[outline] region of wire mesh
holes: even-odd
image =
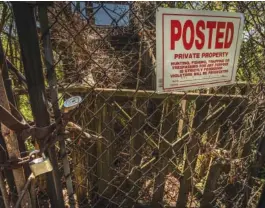
[[[65,205],[80,207],[256,207],[263,188],[264,150],[264,91],[263,87],[264,75],[264,32],[262,26],[264,22],[264,2],[55,2],[48,7],[49,29],[52,45],[53,59],[59,87],[59,103],[74,95],[81,95],[83,101],[70,121],[80,126],[81,131],[70,131],[65,141],[71,172],[70,176],[65,176],[63,159],[64,155],[60,155],[58,146],[58,159],[63,187]],[[165,7],[202,10],[233,11],[245,13],[245,25],[237,75],[237,83],[230,86],[220,87],[168,94],[157,94],[154,90],[156,59],[155,14],[158,7]],[[23,67],[20,58],[14,22],[10,21],[14,32],[7,31],[4,37],[14,33],[11,40],[16,48],[17,57],[9,48],[6,53],[9,60],[22,72]],[[28,100],[21,89],[21,83],[14,77],[14,82],[21,111],[25,113]],[[40,178],[38,182],[38,200],[41,205],[50,204],[44,180]],[[75,195],[68,196],[66,182],[66,177],[71,177]],[[51,119],[55,119],[50,103],[51,99],[47,92],[47,104]],[[81,132],[97,135],[97,140],[89,138]],[[46,34],[38,31],[41,43]],[[36,9],[37,26],[39,24],[39,14]]]

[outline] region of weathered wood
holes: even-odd
[[[73,168],[73,175],[75,187],[75,191],[73,192],[76,196],[77,200],[79,206],[82,206],[88,203],[88,192],[89,188],[88,181],[88,177],[86,172],[88,163],[88,154],[85,147],[89,145],[88,144],[82,140],[81,136],[77,133],[73,133],[70,137],[74,140],[75,148],[72,149],[71,153]],[[69,199],[70,204],[71,203],[71,199]]]
[[[147,103],[147,119],[146,128],[147,132],[151,131],[152,132],[155,130],[153,129],[158,129],[159,127],[162,114],[163,106],[163,101],[158,99],[149,99],[149,101]]]
[[[219,119],[218,118],[216,119],[210,123],[210,128],[208,127],[206,127],[208,131],[207,132],[207,137],[206,142],[212,145],[215,145],[218,137],[218,134],[220,127]],[[202,155],[203,159],[199,159],[201,160],[199,170],[199,177],[202,178],[207,174],[208,169],[210,165],[211,158],[206,156],[203,153]],[[209,114],[210,115],[217,109],[221,107],[221,106],[225,104],[221,102],[216,102],[216,100],[213,100],[211,103],[211,108]],[[224,111],[224,108],[221,113],[222,115]],[[222,116],[221,114],[220,116]]]
[[[115,116],[114,118],[112,103],[110,100],[106,101],[99,98],[97,99],[98,104],[97,108],[99,112],[98,134],[104,138],[99,138],[97,142],[97,147],[98,169],[98,192],[101,197],[109,199],[114,195],[114,186],[110,183],[113,178],[113,162],[114,162],[113,158],[114,154],[113,143],[115,139],[114,134],[114,122]]]
[[[152,49],[152,47],[150,47],[150,45],[148,41],[146,41],[147,36],[143,36],[144,41],[143,44],[142,62],[143,72],[143,76],[142,76],[145,80],[143,89],[150,90],[155,90],[156,81],[155,72],[155,67],[156,63]]]
[[[98,193],[97,195],[98,188],[97,184],[98,185],[97,160],[97,143],[93,142],[89,148],[87,154],[89,155],[88,160],[88,170],[86,174],[87,174],[89,186],[88,189],[89,189],[89,193],[88,194],[91,201],[91,205],[93,206],[97,204],[98,198]],[[84,123],[88,129],[92,130],[93,132],[97,132],[97,122],[98,124],[97,117],[97,109],[96,96],[92,93],[86,100],[85,104],[87,109],[86,113],[82,113],[82,117],[84,118]]]
[[[165,185],[165,178],[168,173],[169,169],[169,164],[170,166],[169,160],[172,159],[172,150],[168,143],[172,143],[176,137],[177,129],[178,125],[177,114],[179,109],[179,105],[177,101],[174,99],[169,98],[164,102],[162,122],[160,141],[159,144],[159,154],[157,164],[157,169],[158,173],[156,173],[154,187],[154,191],[151,204],[153,208],[163,207],[163,200]]]
[[[242,123],[246,110],[247,103],[243,101],[241,102],[235,101],[231,101],[229,107],[227,108],[231,108],[233,109],[227,118],[228,121],[229,119],[230,125],[228,122],[228,131],[227,140],[224,144],[225,149],[229,150],[231,153],[230,157],[232,158],[230,159],[236,159],[237,155],[240,150],[238,148],[238,144],[242,138],[241,130],[243,123]],[[237,171],[239,171],[236,163],[235,162],[231,162],[230,166],[226,169],[229,170],[229,180],[230,184],[227,184],[227,185],[226,189],[225,189],[228,200],[226,202],[226,206],[229,208],[233,207],[235,203],[234,200],[239,190],[242,189],[241,185],[235,177],[237,177]]]
[[[101,96],[105,96],[106,98],[111,97],[130,97],[137,96],[135,97],[140,98],[159,99],[164,99],[168,97],[169,95],[175,97],[178,99],[184,98],[188,100],[194,100],[199,97],[203,97],[209,101],[213,99],[217,99],[221,101],[230,101],[231,99],[236,100],[249,99],[245,96],[238,95],[218,94],[209,94],[191,93],[177,92],[173,92],[170,94],[165,93],[161,94],[157,94],[156,91],[148,90],[142,90],[126,89],[104,88],[93,88],[85,86],[74,86],[76,87],[59,88],[58,90],[59,92],[78,93],[89,93],[93,90],[96,94],[100,94]],[[22,89],[15,89],[15,93],[18,94],[23,95],[21,94],[26,94],[26,91]]]
[[[223,166],[221,163],[214,159],[212,159],[212,164],[207,176],[207,180],[204,188],[203,195],[202,199],[200,203],[200,208],[210,208],[214,207],[216,199],[214,192],[215,189],[216,191],[217,184],[217,180],[218,180]]]
[[[180,137],[186,133],[187,132],[188,118],[187,110],[188,106],[187,107],[188,103],[186,99],[182,99],[184,100],[181,100],[181,109],[180,113],[181,112],[179,116],[180,117],[179,121],[178,132],[178,137]]]
[[[222,117],[220,117],[220,128],[219,137],[217,142],[217,146],[223,148],[229,149],[231,142],[229,142],[229,127],[231,127],[231,122],[236,119],[236,114],[234,113],[235,109],[237,106],[236,100],[232,100],[227,102],[226,103],[226,108],[224,113]]]
[[[219,119],[217,119],[217,122],[219,122],[223,124],[220,129],[219,135],[217,136],[215,142],[210,144],[216,144],[218,148],[219,147],[224,147],[228,150],[230,145],[230,152],[237,152],[239,151],[235,149],[235,146],[233,142],[237,137],[238,139],[238,129],[240,125],[240,122],[243,118],[244,114],[240,107],[243,107],[247,105],[245,104],[235,102],[237,101],[233,101],[229,103],[228,102],[228,106],[221,115]],[[201,203],[201,207],[212,207],[215,205],[215,201],[213,191],[217,189],[217,181],[221,172],[224,167],[224,166],[219,163],[213,158],[212,157],[212,161],[210,164],[210,168],[208,173],[204,190],[203,198]],[[230,126],[232,125],[237,127],[233,129],[234,135],[231,137],[229,136],[229,128],[225,128],[225,125],[227,125],[229,120],[230,120],[231,124],[229,124]],[[221,142],[219,145],[218,142],[221,138]],[[233,195],[235,193],[230,192],[230,195]],[[225,169],[229,169],[228,165]],[[222,103],[218,103],[219,106]],[[228,138],[230,137],[231,141]],[[235,190],[232,191],[235,192]]]
[[[3,204],[9,204],[6,207],[9,207],[10,201],[13,202],[11,201],[15,202],[17,200],[13,200],[12,193],[12,191],[16,190],[15,184],[14,182],[14,178],[11,170],[7,171],[9,172],[5,171],[0,171],[0,192],[1,196],[0,203],[0,207],[5,207],[5,205]],[[0,163],[4,163],[7,159],[7,152],[5,142],[1,132],[0,133],[0,147],[1,145],[0,152]],[[7,187],[4,176],[6,176],[6,180],[11,193],[10,192],[11,197],[10,197],[11,199],[8,198]],[[12,182],[10,184],[8,176],[12,178]]]
[[[179,118],[179,122],[178,126],[177,135],[178,140],[173,143],[174,152],[177,154],[175,161],[177,164],[181,164],[183,161],[184,148],[184,144],[186,140],[186,136],[187,138],[189,136],[188,129],[189,125],[190,127],[189,104],[192,101],[185,100],[187,99],[182,99],[180,103],[180,111],[178,116]]]
[[[50,123],[49,115],[47,110],[45,98],[45,88],[41,60],[39,45],[33,6],[26,3],[18,2],[12,2],[13,10],[15,18],[19,40],[21,51],[25,74],[26,76],[28,89],[32,111],[36,127],[47,127]],[[49,158],[51,162],[53,167],[53,172],[47,173],[48,185],[48,194],[51,201],[51,207],[64,207],[64,203],[63,199],[62,188],[56,155],[55,147],[51,147],[46,153]],[[44,144],[37,139],[41,147]]]
[[[81,135],[76,134],[73,138],[74,142],[74,146],[77,145],[77,147],[71,153],[73,169],[74,187],[75,193],[79,206],[83,206],[88,204],[90,200],[93,207],[97,203],[98,199],[97,188],[98,177],[97,168],[97,143],[95,142],[87,141],[87,139],[82,138]],[[85,131],[89,129],[96,133],[97,127],[98,122],[95,117],[97,109],[96,110],[95,100],[96,100],[94,95],[92,95],[84,101],[83,100],[83,105],[86,106],[86,110],[78,111],[73,119],[83,128],[81,129]],[[82,97],[82,94],[77,94]]]
[[[257,148],[257,151],[256,160],[249,164],[248,171],[247,181],[245,186],[244,187],[244,195],[242,205],[243,207],[247,207],[251,196],[251,192],[253,187],[254,181],[254,177],[257,177],[259,173],[261,168],[263,167],[265,159],[265,148],[263,135],[260,133],[263,131],[264,121],[264,111],[263,113],[261,109],[256,110],[258,111],[252,113],[252,118],[247,118],[251,120],[246,121],[244,127],[248,129],[243,136],[243,141],[241,141],[241,145],[242,149],[238,152],[238,157],[241,158],[245,158],[250,155],[251,155],[252,151],[252,143],[257,141],[261,141]]]
[[[134,98],[133,103],[131,111],[132,120],[131,121],[131,126],[132,126],[130,138],[130,170],[133,170],[132,174],[130,175],[128,179],[129,185],[129,202],[129,206],[133,206],[133,204],[137,202],[138,194],[139,196],[140,179],[142,174],[138,168],[134,169],[140,165],[142,157],[142,151],[144,147],[145,138],[144,137],[144,127],[145,115],[144,100]]]
[[[218,179],[218,174],[220,174],[218,171],[220,171],[220,168],[218,164],[218,163],[213,162],[216,160],[213,158],[211,158],[209,166],[209,169],[205,185],[203,199],[203,203],[206,207],[211,205],[213,206],[215,202],[213,199],[209,199],[214,195],[210,195],[212,191],[216,190],[216,183]],[[216,144],[216,147],[221,147],[221,148],[225,147],[227,143],[228,131],[228,122],[231,115],[235,115],[237,114],[233,114],[234,106],[235,108],[236,103],[232,103],[228,102],[229,106],[225,108],[225,109],[220,116],[216,121],[216,122],[220,124],[219,127],[219,132],[215,139],[214,143]],[[213,125],[213,131],[217,130],[217,125],[215,128]],[[220,105],[223,103],[219,103],[213,102],[216,104]],[[216,175],[211,175],[216,171],[217,171]],[[209,200],[213,200],[210,204]]]
[[[184,167],[184,174],[183,178],[181,178],[179,191],[176,208],[177,207],[185,207],[188,201],[189,193],[192,189],[191,190],[194,177],[193,175],[194,173],[197,160],[197,158],[199,151],[199,146],[198,142],[200,141],[204,124],[203,122],[207,116],[209,105],[204,99],[198,98],[196,101],[195,115],[193,120],[192,129],[195,131],[190,133],[190,139],[187,143],[186,150],[187,150],[186,154],[186,159]]]

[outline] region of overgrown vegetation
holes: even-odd
[[[252,84],[262,84],[265,73],[264,57],[265,41],[265,3],[261,2],[129,2],[124,8],[122,3],[116,3],[123,9],[115,9],[116,15],[110,16],[109,6],[102,2],[55,2],[48,9],[51,39],[56,73],[60,90],[59,97],[59,105],[62,106],[64,99],[72,95],[84,93],[85,103],[74,118],[76,122],[82,126],[82,131],[90,131],[104,136],[94,141],[86,140],[74,134],[69,136],[68,145],[72,159],[73,175],[77,189],[77,201],[87,205],[95,180],[99,185],[99,193],[104,195],[106,187],[113,182],[117,192],[111,199],[116,203],[125,201],[124,192],[132,198],[138,199],[138,193],[146,191],[139,198],[154,203],[156,198],[152,199],[155,183],[160,193],[157,197],[162,201],[164,195],[167,206],[176,202],[177,192],[166,194],[160,183],[166,183],[165,192],[170,192],[191,183],[191,196],[185,200],[192,206],[199,206],[198,195],[211,186],[209,178],[213,180],[223,188],[216,204],[231,206],[231,202],[242,203],[242,198],[248,198],[251,191],[245,189],[244,183],[253,185],[252,192],[260,191],[263,182],[251,182],[253,174],[250,167],[257,156],[257,146],[263,133],[248,129],[256,125],[255,121],[246,122],[248,117],[255,114],[250,103],[262,94],[262,90],[254,88]],[[153,89],[152,77],[155,69],[155,63],[151,61],[155,54],[155,12],[157,7],[236,12],[245,13],[245,26],[237,76],[237,81],[247,83],[240,90],[240,86],[201,90],[204,95],[196,94],[183,105],[186,109],[180,113],[181,102],[189,98],[185,95],[173,98],[153,99],[154,93],[144,94],[146,90]],[[0,32],[7,60],[14,65],[18,72],[24,74],[17,34],[10,3],[4,1],[0,6]],[[19,109],[27,120],[33,120],[25,83],[10,71],[11,78]],[[206,115],[210,115],[222,106],[221,116],[207,123],[207,127],[200,127],[206,120]],[[219,97],[213,102],[206,94],[221,94],[228,99],[224,101]],[[106,26],[99,19],[99,13],[111,17]],[[144,90],[140,98],[132,91],[123,92],[123,89]],[[80,92],[67,92],[70,86],[79,87]],[[181,119],[183,123],[180,135],[175,135]],[[256,204],[259,197],[253,196],[248,205]],[[53,119],[49,97],[47,92],[47,105]],[[107,96],[102,91],[93,91],[94,88],[105,88]],[[144,169],[152,165],[152,170],[139,174]],[[174,156],[165,151],[169,145]],[[233,95],[242,98],[242,104],[238,102]],[[123,180],[126,180],[126,189],[122,190]],[[42,39],[37,21],[40,44]],[[172,140],[165,145],[165,137]],[[170,175],[168,169],[177,171]],[[36,8],[36,19],[39,20],[38,12]],[[28,150],[34,148],[27,143]],[[258,126],[257,130],[262,131],[263,127]],[[181,147],[172,145],[182,143]],[[112,180],[113,172],[117,173]],[[165,172],[167,179],[162,178]],[[244,110],[251,111],[249,115]],[[221,173],[220,169],[228,171]],[[127,178],[132,178],[133,184]],[[143,182],[143,188],[138,192]],[[43,63],[44,75],[46,70]],[[188,174],[185,169],[190,168]],[[246,96],[249,102],[245,102]],[[257,121],[262,120],[262,116]]]
[[[54,21],[55,26],[52,27],[51,33],[53,40],[56,73],[61,86],[76,83],[77,78],[83,84],[91,86],[106,87],[112,87],[120,83],[123,87],[127,88],[126,83],[134,82],[132,71],[128,71],[124,68],[126,63],[133,63],[133,60],[129,61],[132,55],[135,46],[131,45],[130,54],[126,56],[122,55],[125,62],[118,60],[111,61],[111,57],[103,55],[104,49],[100,50],[100,56],[89,52],[98,46],[89,42],[96,43],[98,34],[92,35],[94,29],[90,27],[82,29],[88,20],[94,25],[96,20],[90,19],[99,7],[96,3],[92,9],[90,4],[79,4],[60,2],[55,2],[50,9],[51,25]],[[143,30],[155,32],[154,23],[154,8],[158,6],[176,8],[219,11],[238,12],[244,13],[245,21],[244,35],[239,62],[239,67],[237,77],[238,82],[246,82],[257,83],[263,75],[264,67],[264,62],[263,58],[265,44],[264,40],[265,32],[261,26],[265,24],[264,6],[264,2],[250,2],[247,1],[243,2],[158,2],[154,3],[150,2],[135,2],[131,6],[135,13],[131,15],[128,24],[121,28],[107,26],[110,33],[115,31],[122,34],[123,29],[129,30],[134,28],[135,32]],[[1,38],[7,57],[18,70],[23,74],[23,66],[21,60],[17,34],[10,3],[4,2],[0,4],[1,21],[0,26]],[[20,108],[26,117],[30,118],[28,98],[21,96]],[[25,89],[22,83],[14,75],[12,78],[14,88]],[[150,32],[146,36],[150,39],[147,40],[155,52],[155,40]],[[59,16],[60,22],[56,21],[54,14],[64,7],[68,8]],[[141,18],[145,21],[144,28],[140,21]],[[66,25],[71,28],[72,32],[67,31]],[[107,40],[99,44],[104,44],[111,40]],[[134,14],[138,17],[134,19]],[[105,68],[105,73],[101,70]],[[80,12],[84,15],[79,16]],[[127,85],[132,88],[131,84]],[[120,71],[122,67],[123,71]]]

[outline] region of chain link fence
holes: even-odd
[[[227,207],[256,207],[260,200],[264,184],[264,116],[264,61],[265,33],[262,27],[264,20],[264,2],[93,2],[55,2],[47,7],[42,5],[34,8],[45,75],[47,94],[47,106],[51,121],[58,119],[53,107],[54,97],[48,89],[51,78],[46,61],[55,69],[57,79],[59,107],[70,96],[81,96],[83,101],[78,107],[65,128],[67,132],[63,142],[56,144],[56,149],[63,194],[63,200],[66,206],[73,207]],[[158,7],[180,8],[185,9],[227,11],[244,13],[245,25],[237,75],[237,83],[229,86],[166,94],[157,94],[155,90],[156,46],[155,14]],[[6,40],[6,60],[23,74],[23,68],[14,20],[12,14],[1,39]],[[18,107],[27,119],[33,119],[30,110],[26,86],[16,73],[11,73]],[[45,177],[39,177],[37,181],[37,200],[40,207],[46,207],[50,204]],[[32,149],[32,144],[28,142],[25,149]],[[46,40],[51,41],[51,45],[47,44]]]

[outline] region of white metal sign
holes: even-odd
[[[194,89],[227,85],[234,83],[236,74],[238,60],[242,38],[244,18],[243,14],[239,13],[189,10],[166,8],[159,8],[156,14],[156,53],[157,63],[156,78],[157,76],[156,88],[158,92],[162,93],[174,91],[184,91]]]

